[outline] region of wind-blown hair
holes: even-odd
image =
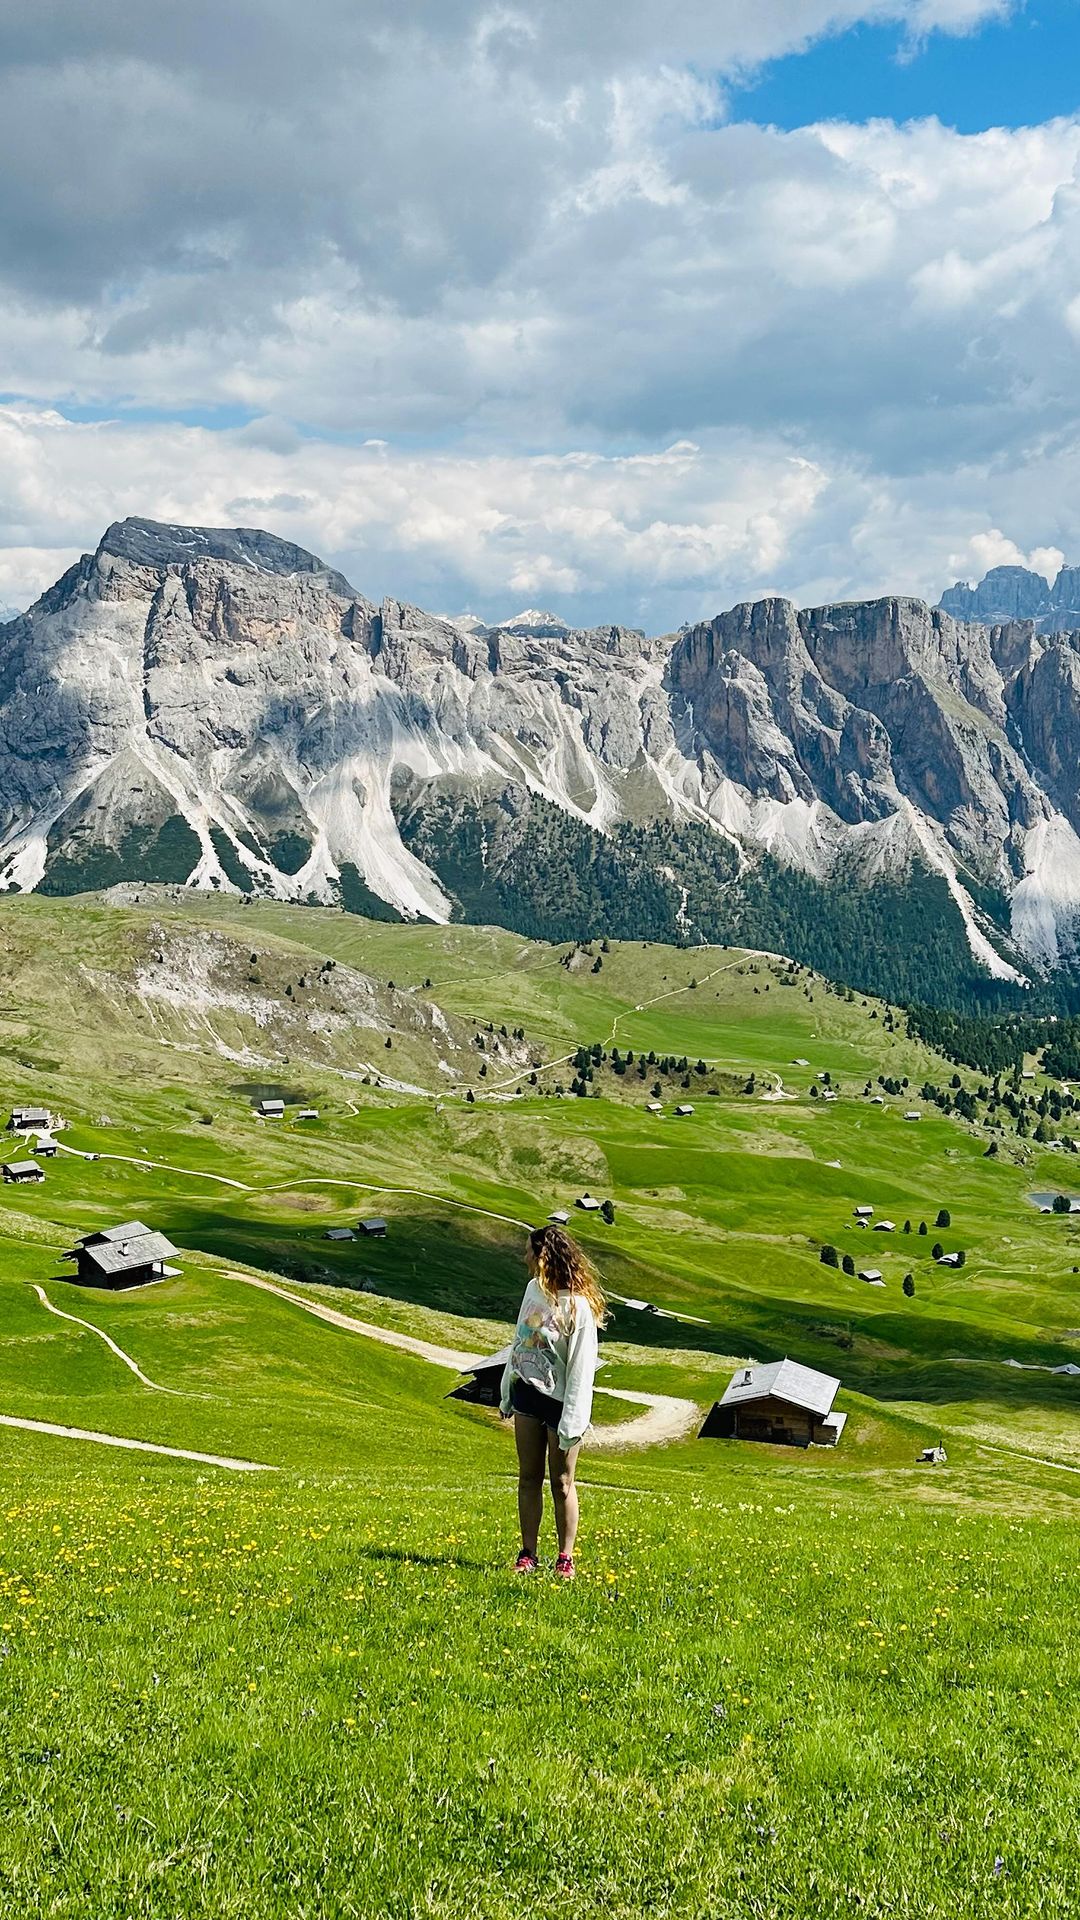
[[[597,1271],[587,1256],[567,1232],[553,1224],[531,1230],[528,1242],[530,1266],[543,1292],[557,1307],[560,1294],[580,1295],[585,1299],[598,1326],[605,1325],[609,1316],[603,1288]]]

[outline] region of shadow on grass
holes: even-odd
[[[406,1549],[372,1547],[368,1546],[357,1549],[357,1558],[380,1562],[394,1562],[405,1565],[415,1565],[425,1567],[442,1567],[489,1571],[499,1561],[483,1560],[451,1553],[441,1554],[430,1554],[411,1552]]]

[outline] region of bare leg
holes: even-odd
[[[548,1454],[549,1476],[554,1505],[559,1551],[572,1556],[578,1525],[579,1508],[575,1477],[579,1447],[575,1446],[567,1452],[562,1449],[557,1433],[548,1431]]]
[[[522,1547],[535,1557],[542,1512],[547,1428],[541,1422],[515,1411],[514,1419],[515,1437],[519,1464],[518,1501]]]

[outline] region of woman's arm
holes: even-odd
[[[566,1389],[558,1439],[564,1451],[568,1451],[582,1440],[591,1422],[593,1389],[598,1353],[598,1339],[596,1323],[586,1302],[579,1297],[575,1299],[575,1325],[569,1339],[566,1373]]]
[[[511,1349],[503,1370],[500,1393],[500,1413],[503,1418],[509,1417],[511,1411],[512,1369],[513,1350],[517,1335],[517,1328],[524,1316],[525,1303],[529,1290],[527,1286],[519,1307],[511,1343]]]

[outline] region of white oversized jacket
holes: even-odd
[[[559,1426],[559,1442],[565,1451],[580,1442],[589,1427],[598,1351],[597,1325],[587,1301],[579,1294],[561,1292],[555,1305],[534,1278],[529,1280],[519,1310],[512,1348],[503,1373],[501,1391],[501,1411],[509,1414],[513,1380],[517,1378],[564,1405]]]

